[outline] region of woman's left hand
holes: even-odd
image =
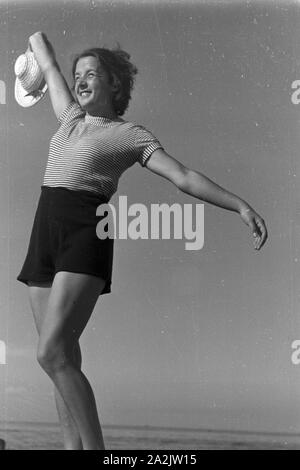
[[[243,207],[240,211],[240,215],[244,223],[246,223],[251,229],[254,239],[253,245],[256,250],[260,250],[265,243],[268,237],[267,229],[264,221],[262,217],[254,211],[251,207],[247,206],[248,207]]]

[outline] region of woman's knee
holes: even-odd
[[[80,348],[78,342],[75,342],[75,344],[69,344],[62,340],[60,341],[40,341],[37,351],[37,360],[41,367],[48,372],[54,372],[62,369],[71,364],[76,367],[81,368],[81,359]]]
[[[47,372],[55,372],[64,368],[71,360],[70,354],[66,345],[61,342],[58,343],[54,342],[40,342],[37,351],[37,360],[41,367]]]
[[[40,366],[47,372],[54,372],[65,367],[66,363],[66,357],[62,348],[51,348],[44,345],[38,346],[37,355],[37,360]]]

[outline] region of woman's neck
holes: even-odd
[[[89,115],[95,117],[103,117],[109,119],[114,120],[118,119],[118,115],[116,113],[113,109],[96,109],[94,110],[89,110],[86,112],[88,116]]]

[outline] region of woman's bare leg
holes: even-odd
[[[73,419],[71,414],[66,406],[64,401],[61,396],[56,387],[54,387],[55,401],[60,423],[61,428],[64,440],[64,446],[65,450],[82,450],[83,447],[77,426]],[[29,283],[29,296],[31,308],[33,313],[36,327],[39,334],[40,332],[42,321],[47,308],[48,299],[51,288],[51,284],[31,282],[33,283]],[[77,363],[80,368],[81,366],[81,356],[79,343],[76,343],[74,350],[74,359]]]
[[[92,389],[87,379],[73,359],[74,344],[78,341],[91,315],[98,298],[104,287],[105,281],[95,276],[83,274],[60,271],[55,276],[51,289],[44,318],[41,327],[38,351],[38,361],[57,387],[78,428],[84,449],[89,450],[104,449],[104,443],[95,400]]]
[[[55,400],[61,428],[63,434],[65,450],[83,450],[83,447],[80,435],[76,424],[71,414],[59,392],[56,386],[54,386]],[[74,360],[80,369],[81,367],[81,354],[80,350],[79,343],[76,343],[74,350]]]

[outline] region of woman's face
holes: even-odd
[[[109,76],[105,69],[100,65],[95,57],[91,56],[83,57],[78,60],[74,74],[75,91],[77,99],[81,107],[90,114],[115,115],[112,103],[113,85],[110,83]]]

